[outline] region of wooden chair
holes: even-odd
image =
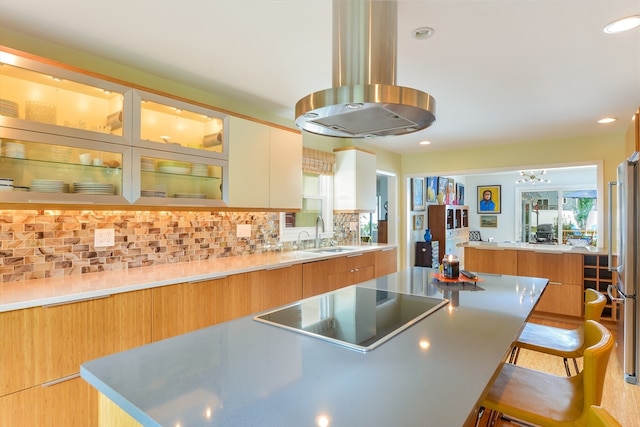
[[[507,363],[503,364],[490,386],[482,404],[483,408],[490,411],[490,422],[498,414],[502,414],[511,419],[542,426],[567,427],[586,427],[591,406],[600,406],[609,356],[615,342],[610,332],[598,322],[587,320],[584,327],[584,339],[586,346],[583,354],[584,368],[579,374],[569,377],[563,377]]]
[[[571,376],[568,359],[573,359],[576,375],[579,371],[576,359],[581,357],[585,347],[583,336],[584,326],[574,329],[567,329],[547,326],[531,322],[527,322],[515,345],[508,362],[516,363],[521,348],[562,357],[567,375]],[[606,297],[601,293],[592,289],[587,289],[585,293],[585,321],[589,320],[600,321],[601,315],[606,302]]]

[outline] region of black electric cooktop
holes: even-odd
[[[449,301],[418,295],[411,295],[382,290],[353,286],[313,297],[272,311],[255,316],[254,320],[310,336],[363,352],[371,350],[445,305]]]

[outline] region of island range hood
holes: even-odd
[[[414,89],[396,85],[397,13],[397,2],[388,0],[333,0],[333,88],[312,93],[298,101],[295,107],[296,125],[302,130],[330,137],[361,138],[405,135],[428,127],[435,121],[435,100],[427,93]]]

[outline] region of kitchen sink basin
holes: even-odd
[[[311,249],[305,250],[305,252],[322,253],[334,253],[351,252],[359,250],[358,248],[348,247],[334,246],[336,247],[328,247]]]

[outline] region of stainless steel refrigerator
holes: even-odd
[[[619,165],[617,172],[617,182],[609,182],[609,270],[616,272],[617,282],[615,286],[610,285],[608,292],[611,299],[618,308],[616,342],[616,351],[624,373],[625,381],[632,384],[638,384],[640,353],[640,307],[638,293],[640,277],[639,271],[640,257],[640,201],[640,180],[639,161],[640,153],[636,152],[629,158]],[[617,226],[614,234],[612,225],[612,199],[613,187],[617,187]],[[617,264],[612,263],[612,238],[615,234],[617,242]]]

